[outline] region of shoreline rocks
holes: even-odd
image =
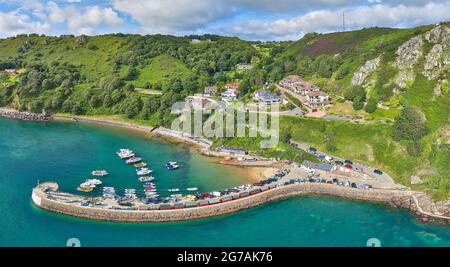
[[[37,114],[29,112],[23,112],[5,108],[0,108],[0,117],[2,117],[21,120],[30,121],[41,121],[43,122],[52,120],[52,116],[49,114],[44,113],[40,114]]]

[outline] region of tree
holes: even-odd
[[[8,76],[5,72],[1,71],[0,72],[0,82],[4,82],[8,80]]]
[[[326,145],[326,149],[329,151],[333,152],[337,150],[335,143],[335,133],[333,132],[329,132],[324,135],[324,142]]]
[[[47,90],[52,88],[53,86],[53,84],[51,80],[49,79],[44,79],[42,82],[42,86],[41,86],[43,90]]]
[[[393,137],[397,140],[405,140],[414,142],[418,142],[427,132],[426,121],[425,116],[416,108],[412,107],[408,105],[405,105],[399,116],[395,120],[393,128]]]
[[[340,80],[344,78],[349,72],[349,67],[345,65],[339,69],[336,75],[336,80]]]
[[[366,108],[364,108],[367,113],[371,113],[375,112],[375,111],[377,108],[377,102],[375,98],[373,97],[371,97],[368,101],[365,107]]]
[[[366,93],[363,87],[358,85],[356,85],[349,88],[345,91],[344,96],[346,100],[353,101],[356,97],[360,97],[360,100],[364,102],[366,98]]]
[[[240,83],[239,88],[239,96],[241,97],[247,94],[250,90],[251,89],[250,84],[248,79],[245,79]]]
[[[134,67],[130,67],[132,68],[129,68],[127,72],[125,74],[123,79],[128,81],[136,79],[139,73],[138,72],[136,68]]]
[[[356,96],[353,101],[353,109],[356,110],[361,110],[364,106],[364,101],[361,96]]]

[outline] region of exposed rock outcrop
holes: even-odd
[[[430,43],[434,45],[428,54],[426,55],[423,73],[426,77],[430,80],[438,78],[440,74],[445,67],[450,65],[450,29],[446,27],[438,26],[424,34],[424,38]]]
[[[395,83],[400,87],[402,88],[406,88],[408,80],[409,81],[411,81],[415,79],[415,77],[414,73],[412,69],[404,69],[406,70],[401,70],[398,74],[395,79]]]
[[[450,63],[450,28],[443,26],[438,26],[425,33],[414,37],[413,37],[398,48],[396,52],[397,57],[396,62],[396,66],[400,69],[399,73],[395,79],[395,83],[402,88],[406,87],[408,81],[415,79],[415,74],[413,68],[422,56],[425,56],[425,60],[422,73],[430,80],[438,78],[442,72]],[[425,55],[423,55],[423,49],[425,41],[426,42],[433,45],[429,52]]]
[[[396,52],[397,57],[396,64],[399,69],[411,68],[418,60],[421,56],[422,55],[422,51],[423,39],[421,35],[414,37],[409,40],[399,47],[397,51]]]
[[[380,63],[381,59],[382,58],[378,57],[377,58],[367,61],[358,71],[354,73],[352,80],[352,84],[355,85],[363,85],[364,82],[367,77],[374,71],[378,68]]]
[[[424,34],[424,38],[429,42],[434,44],[439,43],[448,43],[450,40],[450,29],[447,27],[438,26],[429,31]]]

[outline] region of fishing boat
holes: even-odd
[[[77,189],[78,191],[85,192],[92,192],[95,188],[97,186],[88,182],[83,182],[85,183],[80,184],[78,188]]]
[[[105,170],[95,170],[91,172],[91,175],[94,176],[98,176],[102,177],[108,175],[108,172]]]
[[[154,180],[155,178],[151,176],[144,176],[137,179],[141,182],[149,182]]]
[[[141,169],[136,169],[137,176],[138,175],[147,175],[152,173],[154,171],[147,169],[149,168],[143,168]]]
[[[185,190],[190,191],[196,191],[199,189],[196,187],[190,187],[192,188],[188,188]]]
[[[142,158],[138,157],[134,157],[134,156],[132,157],[127,160],[126,159],[126,164],[133,164],[138,162],[142,160]]]
[[[177,188],[172,188],[174,189],[170,189],[167,191],[172,192],[178,192],[181,190]]]
[[[141,163],[134,164],[134,167],[138,168],[142,168],[147,166],[147,163],[143,162],[139,162]]]

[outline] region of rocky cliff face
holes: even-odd
[[[424,61],[423,68],[421,72],[425,76],[430,80],[438,78],[443,71],[450,65],[450,28],[442,26],[438,26],[424,34],[413,37],[398,48],[396,52],[397,57],[396,62],[396,67],[400,70],[399,73],[395,79],[395,83],[402,88],[406,88],[407,81],[414,80],[415,76],[414,68],[421,58],[424,57]],[[424,55],[424,45],[427,44],[432,45],[432,49]]]
[[[352,85],[363,85],[364,82],[367,77],[374,71],[379,67],[381,58],[377,56],[377,58],[367,61],[358,71],[354,73],[354,75],[352,79]]]
[[[434,44],[432,48],[425,58],[423,73],[429,80],[438,78],[440,74],[446,67],[450,66],[450,29],[446,27],[438,26],[426,33],[423,38],[431,44]]]
[[[396,66],[400,69],[412,68],[412,67],[418,60],[422,55],[422,51],[423,39],[421,35],[414,37],[409,40],[399,47],[397,51],[396,52],[397,58],[396,62]]]

